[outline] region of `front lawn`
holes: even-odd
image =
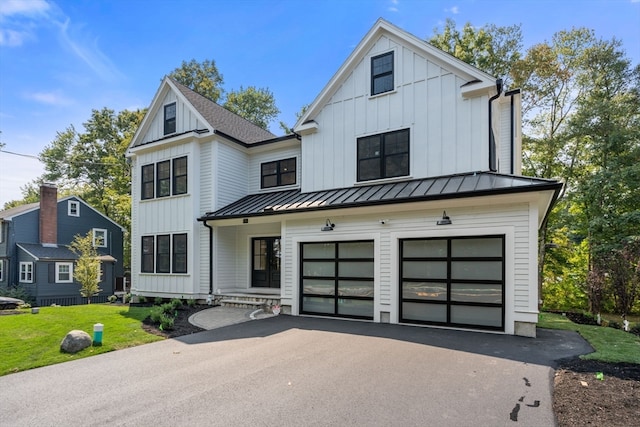
[[[31,314],[31,310],[22,310],[23,314],[0,315],[0,376],[6,374],[76,359],[160,340],[162,337],[146,333],[141,327],[142,320],[148,316],[151,307],[131,307],[124,305],[92,304],[88,305],[61,307],[42,307],[39,314]],[[72,355],[60,352],[60,343],[68,332],[75,329],[83,330],[93,337],[93,326],[97,323],[102,323],[104,327],[102,346],[90,347]]]
[[[576,324],[560,314],[546,313],[540,313],[538,327],[553,329],[573,330],[578,332],[597,351],[580,357],[584,359],[615,363],[619,362],[640,364],[640,337],[627,332],[609,327]]]

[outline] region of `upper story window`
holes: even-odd
[[[291,185],[296,184],[296,157],[287,159],[269,162],[261,164],[261,188],[270,188],[280,186]]]
[[[379,179],[396,177],[409,175],[409,129],[402,130],[359,138],[357,139],[357,181],[365,181]]]
[[[394,52],[392,51],[387,53],[380,55],[371,58],[371,95],[375,95],[386,92],[392,91],[394,88]]]
[[[94,228],[93,231],[93,246],[96,247],[107,247],[107,231],[106,229],[102,229]]]
[[[68,216],[78,217],[80,216],[79,211],[80,210],[80,206],[79,202],[70,200],[69,202],[68,200]]]
[[[20,262],[19,282],[24,283],[33,283],[33,263],[31,262]]]
[[[164,106],[164,136],[176,132],[176,102]]]
[[[187,179],[188,174],[187,157],[185,156],[175,159],[162,161],[155,164],[151,164],[142,166],[141,187],[141,200],[165,197],[172,195],[186,194],[188,192]]]

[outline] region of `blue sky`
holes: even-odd
[[[116,111],[146,107],[152,99],[163,76],[179,66],[183,60],[214,60],[223,77],[226,91],[248,86],[267,87],[273,92],[281,114],[271,127],[272,133],[281,134],[277,124],[281,120],[292,125],[301,106],[311,102],[378,18],[382,17],[420,38],[427,38],[450,17],[461,27],[468,21],[475,26],[494,24],[501,26],[521,24],[525,48],[550,39],[555,32],[581,26],[593,29],[598,37],[620,39],[633,64],[640,63],[640,0],[283,0],[179,0],[0,0],[0,141],[6,144],[5,151],[34,157],[62,131],[73,124],[79,131],[94,109],[108,107]],[[21,198],[20,188],[43,173],[42,165],[34,158],[0,152],[0,209],[6,201]]]

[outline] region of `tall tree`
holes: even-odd
[[[189,62],[183,61],[181,66],[172,71],[169,76],[185,86],[213,101],[216,102],[221,98],[224,92],[222,88],[223,82],[223,76],[219,73],[214,60],[206,60],[199,62],[193,59]]]
[[[238,91],[230,91],[227,95],[226,100],[222,107],[236,114],[267,130],[271,121],[276,118],[280,111],[276,106],[274,97],[271,91],[266,88],[258,88],[250,86],[245,89],[241,86]]]

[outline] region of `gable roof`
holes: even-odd
[[[192,106],[195,112],[204,123],[208,124],[207,131],[220,134],[248,145],[276,138],[274,134],[258,126],[244,118],[226,109],[218,104],[167,76],[165,77],[152,101],[151,106],[137,130],[129,149],[149,144],[158,141],[144,141],[142,138],[151,124],[155,115],[160,113],[162,105],[161,100],[168,91],[172,90],[181,101]],[[204,129],[191,129],[201,134]],[[173,134],[160,139],[163,140],[177,135]]]
[[[72,251],[69,247],[64,245],[56,246],[46,246],[41,244],[27,243],[17,243],[16,246],[17,246],[32,257],[37,261],[46,260],[60,260],[71,261],[76,260],[80,257]],[[112,256],[108,254],[104,254],[98,251],[98,260],[106,262],[117,262],[117,260]]]
[[[379,18],[323,89],[309,106],[306,112],[302,115],[294,126],[296,132],[300,130],[300,126],[315,117],[328,101],[333,94],[337,91],[344,80],[354,69],[379,39],[383,35],[399,40],[405,45],[441,64],[446,64],[446,67],[467,79],[466,85],[461,89],[463,94],[468,94],[495,91],[495,78],[487,73],[449,54],[421,39],[405,31],[383,19]]]
[[[303,193],[299,189],[249,195],[214,212],[207,212],[199,221],[218,220],[282,214],[377,205],[476,197],[494,195],[520,193],[536,191],[553,191],[554,195],[550,203],[551,207],[563,184],[554,180],[501,174],[490,172],[472,172],[470,173],[420,179],[390,183],[369,185]]]

